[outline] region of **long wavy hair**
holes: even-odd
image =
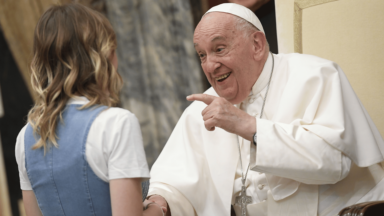
[[[79,96],[84,96],[91,101],[79,109],[86,108],[97,104],[109,106],[115,106],[119,101],[119,95],[122,85],[122,79],[113,66],[110,59],[117,47],[115,34],[111,25],[105,16],[80,4],[73,3],[64,5],[56,5],[49,8],[41,17],[38,22],[34,33],[33,56],[31,64],[31,79],[32,85],[38,96],[35,104],[28,114],[28,121],[31,125],[35,133],[39,134],[41,138],[37,142],[31,149],[37,149],[43,147],[45,153],[49,142],[58,148],[56,132],[57,124],[63,121],[62,113],[69,99]]]

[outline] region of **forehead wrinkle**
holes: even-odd
[[[219,12],[210,12],[212,13],[205,14],[202,18],[198,25],[198,27],[202,28],[202,27],[206,28],[207,27],[213,27],[227,29],[231,29],[235,27],[236,25],[236,16],[231,14]]]
[[[196,28],[194,34],[194,48],[199,47],[201,40],[212,43],[218,40],[222,40],[227,41],[227,40],[236,36],[237,32],[236,26],[234,22],[235,20],[233,15],[222,13],[218,13],[214,12],[204,16]]]
[[[211,41],[212,42],[214,42],[218,40],[225,40],[226,38],[222,36],[218,36],[214,37]]]
[[[228,26],[207,26],[207,28],[200,27],[196,32],[195,30],[194,39],[195,40],[194,45],[197,46],[199,41],[199,40],[203,39],[206,40],[206,39],[211,42],[214,42],[218,40],[227,40],[229,36],[230,37],[235,35],[235,33],[233,30],[233,28],[231,28]]]

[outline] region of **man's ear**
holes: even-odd
[[[253,56],[254,60],[259,61],[264,58],[265,53],[267,48],[267,43],[266,38],[264,33],[260,31],[257,31],[252,34],[253,46]]]

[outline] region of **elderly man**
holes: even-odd
[[[343,207],[360,202],[384,199],[384,171],[379,163],[383,160],[384,142],[369,116],[356,96],[341,69],[333,62],[312,56],[299,54],[283,54],[275,55],[269,52],[268,46],[261,24],[253,12],[240,5],[228,3],[217,6],[208,11],[195,30],[194,39],[195,48],[201,60],[201,65],[212,87],[203,94],[195,94],[187,97],[188,100],[196,100],[184,112],[162,152],[151,171],[152,176],[148,199],[159,204],[168,209],[167,215],[202,215],[207,216],[230,215],[230,206],[233,205],[237,215],[292,215],[297,216],[336,215]]]

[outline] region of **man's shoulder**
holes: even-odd
[[[288,72],[292,75],[300,73],[300,75],[306,76],[305,75],[309,76],[317,74],[321,75],[332,73],[337,73],[340,71],[340,67],[334,62],[323,58],[312,55],[295,53],[290,54],[281,54],[277,55],[284,67],[289,68]]]
[[[337,64],[332,61],[316,56],[308,54],[292,53],[288,53],[290,54],[277,54],[277,56],[281,58],[291,64],[293,64],[299,66],[308,66],[319,65],[332,64],[330,65]]]

